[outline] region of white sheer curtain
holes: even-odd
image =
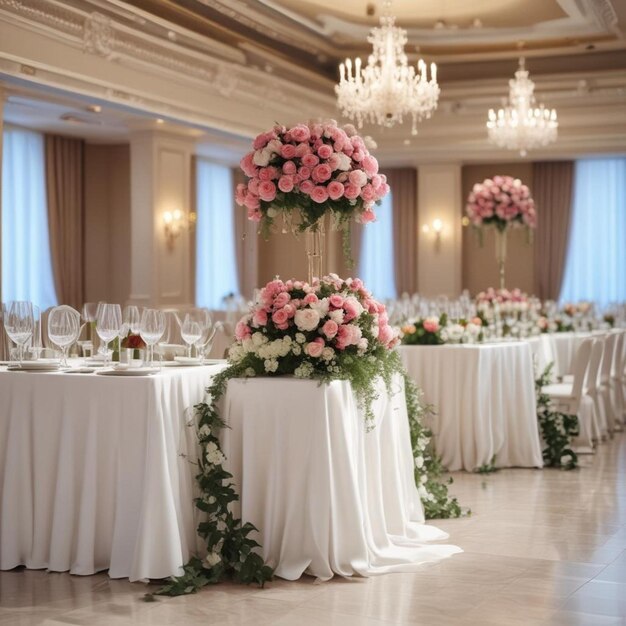
[[[393,214],[392,193],[390,192],[384,197],[380,206],[375,207],[377,218],[375,222],[365,225],[363,229],[361,248],[359,258],[359,276],[375,297],[382,300],[395,298],[397,294],[395,280],[394,263]]]
[[[626,301],[626,158],[583,159],[576,162],[571,230],[563,284],[560,296],[561,301],[591,300],[603,306],[613,302]]]
[[[218,310],[225,308],[224,298],[229,295],[239,293],[236,266],[234,220],[233,212],[234,196],[232,172],[230,168],[198,158],[196,176],[196,209],[197,213],[196,236],[196,305]]]
[[[1,210],[2,228],[2,270],[1,295],[3,301],[16,300],[29,300],[43,310],[57,304],[51,261],[46,198],[44,136],[39,133],[16,128],[5,128],[3,135],[2,181],[2,206]]]

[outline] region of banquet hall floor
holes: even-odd
[[[437,522],[465,552],[413,574],[393,574],[366,579],[336,580],[318,585],[308,577],[296,582],[276,581],[262,589],[223,584],[190,596],[143,603],[144,584],[109,579],[106,574],[84,577],[23,570],[0,572],[0,626],[61,625],[117,626],[134,625],[208,625],[217,624],[324,626],[382,626],[392,624],[511,626],[553,625],[558,626],[626,624],[626,435],[620,435],[602,446],[594,457],[582,457],[580,470],[569,472],[554,470],[503,470],[487,475],[456,473],[452,489],[463,505],[471,507],[472,515],[463,519]]]

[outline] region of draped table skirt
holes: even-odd
[[[424,523],[423,509],[414,482],[412,453],[402,378],[397,377],[390,395],[381,383],[373,411],[376,417],[374,428],[367,432],[349,383],[345,381],[335,381],[320,386],[317,382],[287,378],[262,378],[230,381],[222,406],[222,414],[230,428],[222,430],[222,446],[239,494],[242,520],[256,525],[263,555],[279,577],[294,580],[306,573],[325,581],[336,574],[344,576],[367,575],[396,571],[413,571],[421,564],[437,561],[460,551],[456,546],[428,543],[448,538],[446,533]]]
[[[400,346],[398,350],[410,376],[424,392],[425,402],[434,405],[436,415],[432,425],[437,453],[441,455],[444,466],[452,471],[461,469],[472,471],[495,460],[496,467],[543,467],[537,418],[532,356],[530,345],[524,341],[491,344],[452,344],[437,346]]]
[[[195,430],[186,426],[186,413],[201,400],[212,377],[223,365],[192,368],[166,368],[154,376],[137,378],[55,373],[0,372],[0,569],[10,569],[19,565],[88,575],[108,568],[110,577],[134,580],[165,577],[181,573],[181,566],[198,547],[193,499],[194,471],[185,454],[195,455]]]

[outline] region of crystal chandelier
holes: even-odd
[[[365,121],[388,127],[403,123],[404,116],[412,116],[412,134],[417,134],[417,122],[430,117],[436,108],[440,91],[436,77],[437,66],[431,62],[429,81],[426,63],[420,58],[416,68],[409,65],[404,49],[407,42],[407,32],[395,25],[395,17],[390,14],[391,0],[383,3],[383,11],[379,26],[372,29],[367,40],[374,47],[366,66],[362,67],[361,59],[357,57],[354,62],[349,58],[340,64],[340,82],[335,87],[338,105],[343,115],[357,122],[360,129]]]
[[[519,59],[519,68],[515,74],[515,78],[509,81],[509,102],[496,113],[493,109],[489,110],[487,126],[489,140],[496,145],[503,148],[519,151],[521,156],[526,156],[528,150],[544,146],[556,140],[558,125],[556,109],[546,109],[542,103],[537,108],[534,93],[535,86],[533,81],[529,79],[529,74],[525,67],[524,57]]]

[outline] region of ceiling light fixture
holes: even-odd
[[[416,67],[410,66],[404,48],[407,43],[407,31],[395,25],[395,18],[391,13],[391,0],[385,0],[379,26],[372,29],[367,40],[374,47],[366,66],[362,67],[361,59],[357,57],[354,62],[349,58],[340,64],[340,82],[335,87],[338,105],[343,115],[357,122],[360,129],[365,121],[388,127],[403,123],[405,115],[412,117],[412,134],[417,134],[417,123],[430,117],[437,107],[440,90],[437,81],[437,68],[433,62],[430,66],[430,80],[426,63],[420,58]]]
[[[519,151],[521,157],[526,156],[528,150],[548,145],[556,140],[558,125],[556,109],[546,109],[542,103],[537,108],[534,93],[535,86],[533,81],[529,79],[529,74],[525,67],[525,62],[523,56],[519,61],[519,68],[515,74],[515,78],[509,81],[509,101],[496,112],[490,108],[486,125],[489,139],[492,143],[502,148]]]

